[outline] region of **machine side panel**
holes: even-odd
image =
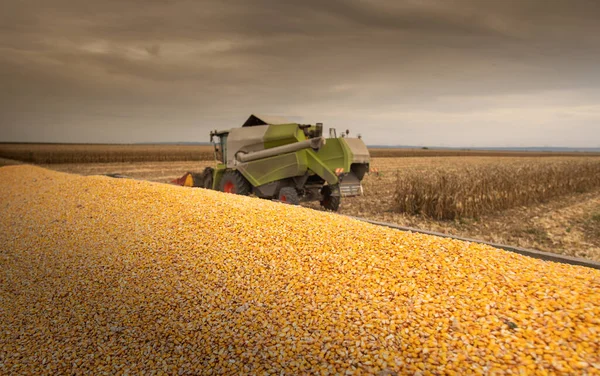
[[[282,179],[303,175],[307,171],[306,150],[301,150],[293,153],[284,154],[258,160],[239,164],[236,167],[253,186],[258,186]]]
[[[352,156],[347,144],[343,143],[341,138],[328,138],[325,145],[316,153],[317,157],[331,170],[334,171],[338,168],[342,168],[346,171],[349,171],[352,159]]]
[[[308,168],[313,172],[325,180],[330,185],[338,184],[339,180],[330,165],[321,160],[320,156],[312,150],[305,150],[306,155],[308,164]],[[326,142],[329,143],[329,138]]]
[[[222,164],[218,164],[214,170],[213,174],[213,185],[212,189],[214,190],[218,190],[220,180],[225,171],[227,167],[226,165],[221,163]]]

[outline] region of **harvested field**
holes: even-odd
[[[4,158],[37,164],[91,163],[139,162],[156,161],[196,161],[213,159],[213,147],[202,145],[149,145],[87,144],[0,144],[0,158]]]
[[[121,174],[136,179],[146,180],[156,182],[167,183],[182,176],[186,172],[201,172],[207,167],[214,167],[215,160],[205,161],[186,161],[164,162],[148,162],[126,163],[86,163],[78,164],[74,163],[62,164],[47,164],[42,166],[53,170],[84,175],[94,175]]]
[[[600,271],[531,259],[482,245],[400,232],[313,210],[217,192],[122,179],[68,175],[29,166],[0,167],[0,279],[0,341],[0,371],[13,374],[132,373],[236,374],[243,373],[295,374],[338,373],[425,374],[524,373],[600,374]]]
[[[23,164],[23,162],[18,161],[4,158],[0,158],[0,167],[4,166],[13,165]]]

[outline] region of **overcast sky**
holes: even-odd
[[[367,143],[439,146],[549,146],[600,147],[600,0],[478,0],[470,1],[438,0],[336,0],[282,1],[278,0],[190,1],[146,0],[9,0],[0,2],[0,141],[87,142],[207,141],[209,129],[239,127],[252,112],[284,116],[306,123],[323,122],[326,126],[361,133]]]

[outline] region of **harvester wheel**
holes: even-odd
[[[213,177],[214,176],[210,175],[206,177],[205,178],[203,182],[203,188],[208,189],[212,189],[213,187]]]
[[[213,185],[213,175],[214,169],[210,167],[206,167],[202,174],[202,178],[201,183],[203,188],[208,189],[212,189]]]
[[[224,172],[224,173],[219,183],[219,190],[226,193],[231,193],[241,195],[247,195],[251,192],[251,187],[247,180],[237,171],[233,170],[228,170]]]
[[[291,187],[285,187],[280,189],[279,196],[279,200],[280,202],[289,204],[294,205],[298,205],[300,201],[298,194],[295,188]]]
[[[333,191],[331,186],[327,185],[322,188],[321,192],[324,200],[320,201],[320,205],[326,209],[334,212],[338,210],[340,205],[340,196],[339,187],[335,186],[334,190],[337,190],[337,195],[332,195]]]

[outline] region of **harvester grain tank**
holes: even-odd
[[[295,123],[285,119],[265,116],[251,115],[242,127],[223,131],[214,131],[209,134],[215,148],[216,168],[206,168],[201,174],[194,174],[194,185],[230,193],[245,195],[252,193],[261,198],[273,199],[292,204],[297,204],[302,201],[319,201],[324,208],[335,211],[339,208],[341,196],[354,196],[362,194],[361,182],[365,174],[369,170],[370,156],[365,144],[360,138],[338,137],[333,130],[328,138],[323,138],[323,124],[307,125]]]

